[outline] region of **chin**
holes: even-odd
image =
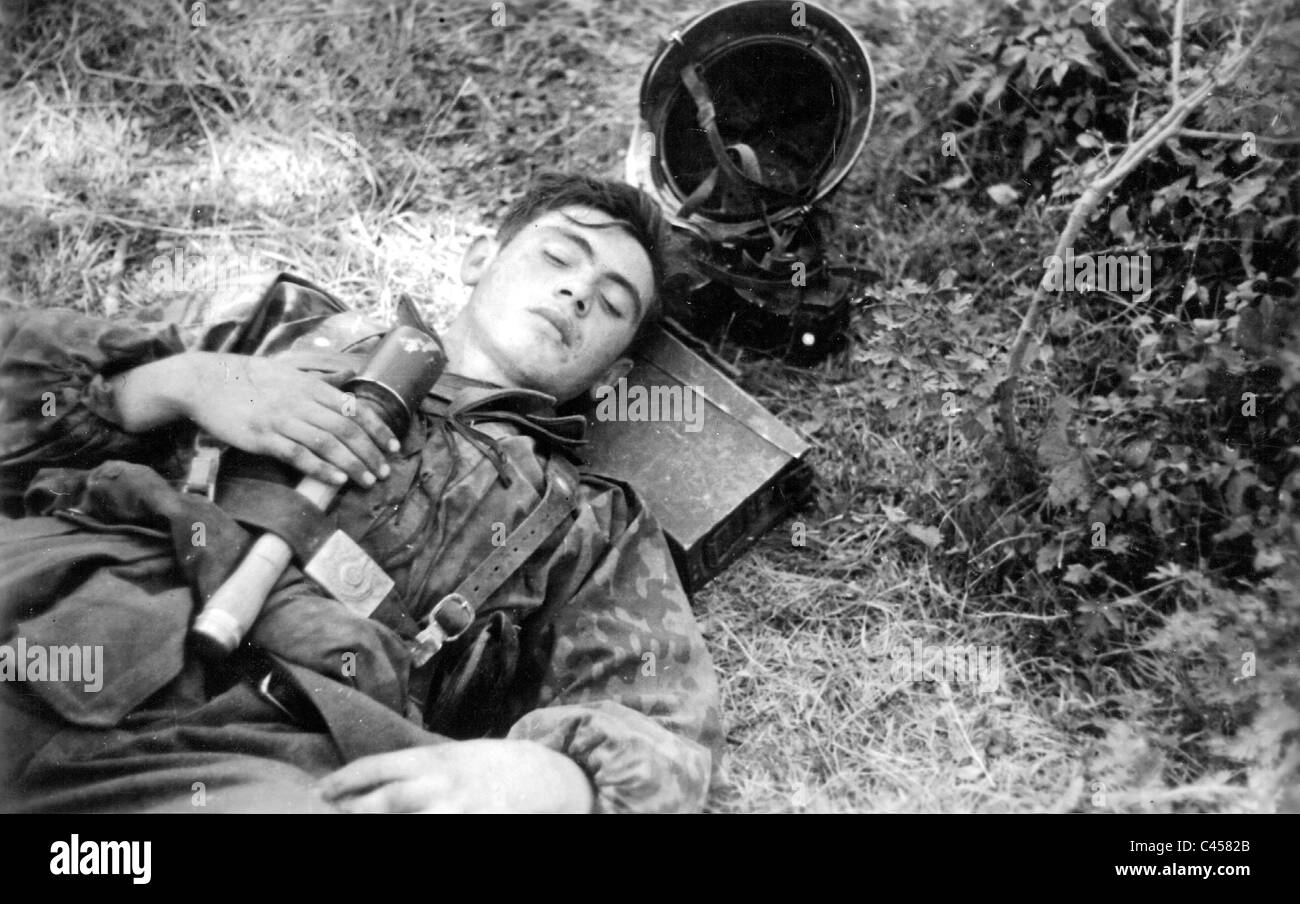
[[[510,382],[518,387],[545,393],[553,396],[564,390],[556,384],[555,375],[559,367],[538,360],[538,344],[533,344],[501,350],[513,364],[507,372]],[[527,362],[525,366],[520,366],[522,362]]]
[[[577,395],[581,394],[581,389],[575,390],[568,386],[557,385],[552,375],[537,374],[535,379],[529,379],[528,386],[536,391],[541,392],[556,398],[557,402],[562,402]]]

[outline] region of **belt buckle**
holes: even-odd
[[[350,536],[340,529],[335,531],[302,567],[303,573],[315,581],[333,597],[361,617],[369,617],[386,597],[395,585],[394,581]]]
[[[414,666],[418,668],[424,665],[448,642],[454,641],[463,635],[474,622],[474,610],[470,603],[462,594],[454,592],[442,598],[432,609],[427,618],[428,624],[415,638]],[[449,633],[437,620],[444,606],[457,605],[464,616],[462,625],[456,630]]]
[[[204,495],[211,501],[215,501],[216,487],[222,451],[221,447],[207,443],[201,434],[195,438],[194,447],[195,451],[190,463],[184,486],[185,492]]]
[[[445,605],[452,604],[459,606],[465,618],[464,623],[458,630],[445,636],[443,642],[450,642],[456,640],[465,633],[472,624],[474,617],[474,611],[469,602],[462,594],[453,592],[442,598],[432,609],[429,616],[430,624],[437,624],[436,617]]]

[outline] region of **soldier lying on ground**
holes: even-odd
[[[512,209],[495,240],[480,239],[466,252],[460,273],[472,296],[443,338],[450,365],[404,437],[394,437],[364,406],[347,418],[342,372],[384,332],[351,312],[303,319],[264,358],[213,352],[232,325],[213,326],[187,347],[179,330],[97,320],[66,310],[32,310],[0,319],[0,501],[13,520],[0,519],[0,639],[15,651],[103,648],[101,685],[35,676],[0,683],[0,798],[5,809],[35,811],[550,811],[693,810],[703,806],[720,737],[716,677],[658,526],[629,487],[576,469],[571,456],[583,421],[557,416],[553,406],[622,375],[627,347],[654,314],[663,277],[662,222],[652,201],[626,186],[580,177],[546,176]],[[301,473],[346,484],[329,514],[396,583],[371,618],[359,618],[292,567],[277,586],[243,646],[226,662],[208,664],[186,650],[185,636],[196,609],[248,548],[250,533],[222,505],[230,486],[292,485]],[[480,607],[472,627],[422,666],[418,641],[432,611],[564,481],[578,488],[557,527]],[[231,449],[223,458],[216,499],[177,490],[191,461],[195,425]]]

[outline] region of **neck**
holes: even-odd
[[[457,317],[447,328],[441,336],[448,358],[447,370],[460,376],[478,380],[508,388],[519,388],[500,368],[495,361],[469,340],[468,330],[462,318]]]
[[[508,389],[522,389],[545,393],[554,397],[553,391],[522,383],[516,378],[511,376],[473,340],[470,328],[463,314],[455,319],[441,335],[448,358],[447,370],[462,377],[478,380]],[[556,398],[561,403],[568,401],[571,397]]]

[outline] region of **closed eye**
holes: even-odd
[[[558,266],[564,267],[568,267],[568,262],[557,255],[549,251],[544,251],[544,255],[549,261]]]
[[[602,294],[600,297],[603,304],[614,317],[618,319],[623,319],[624,315],[619,309],[610,302],[606,296]]]

